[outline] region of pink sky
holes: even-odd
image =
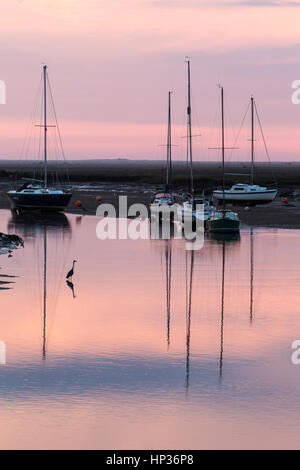
[[[2,158],[20,158],[22,144],[39,82],[42,62],[47,63],[64,142],[65,152],[68,158],[164,158],[164,149],[157,146],[165,141],[166,102],[168,90],[174,90],[173,101],[174,140],[179,146],[174,149],[174,158],[179,160],[185,157],[184,133],[186,94],[186,55],[191,56],[193,112],[196,133],[202,135],[195,143],[195,160],[216,160],[217,154],[208,152],[207,146],[219,144],[218,125],[218,82],[224,86],[228,119],[228,145],[232,143],[251,94],[255,96],[272,160],[300,160],[300,107],[291,103],[291,82],[300,78],[299,29],[300,2],[272,0],[253,1],[241,0],[114,0],[109,2],[98,0],[0,0],[0,79],[7,84],[7,105],[0,105],[0,138]],[[246,131],[234,157],[243,161],[249,157]],[[266,159],[257,142],[257,160]]]

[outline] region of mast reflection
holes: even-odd
[[[225,283],[226,261],[226,245],[231,245],[236,243],[240,241],[240,233],[230,233],[226,234],[216,233],[210,233],[208,238],[215,241],[222,246],[222,259],[221,268],[222,272],[221,277],[221,294],[220,317],[220,332],[219,365],[219,373],[220,381],[222,382],[223,369],[224,355],[224,332],[225,310]]]
[[[8,230],[17,232],[21,234],[27,242],[27,246],[31,246],[33,259],[36,259],[37,269],[39,281],[38,280],[42,301],[41,309],[42,323],[42,360],[45,361],[47,356],[47,325],[48,301],[51,300],[55,306],[58,294],[58,290],[62,283],[66,267],[65,259],[67,252],[65,241],[69,241],[72,233],[70,224],[66,215],[61,213],[56,214],[38,213],[40,214],[24,213],[19,214],[13,213],[11,217],[8,221]],[[51,277],[52,282],[57,284],[49,288],[48,283],[48,250],[50,247],[51,257],[50,257],[53,274]],[[41,271],[41,262],[42,264],[42,274]],[[74,294],[74,285],[73,287],[73,296]],[[48,247],[49,241],[51,245]]]
[[[221,295],[221,311],[220,328],[221,326],[220,333],[220,350],[219,371],[220,379],[222,379],[223,360],[224,338],[224,305],[225,283],[225,261],[226,249],[225,240],[223,240],[222,243],[222,274]]]
[[[190,375],[190,351],[191,329],[191,324],[192,302],[192,286],[193,282],[194,260],[194,250],[186,251],[185,259],[186,263],[186,382],[185,386],[187,391],[189,387]]]
[[[250,231],[250,324],[252,324],[253,318],[253,284],[254,266],[254,257],[253,238],[253,228],[251,228]]]
[[[170,332],[171,310],[171,286],[172,264],[172,243],[170,240],[166,241],[165,250],[165,258],[166,280],[166,299],[167,321],[167,344],[169,350],[170,342]]]

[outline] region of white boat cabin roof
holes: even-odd
[[[157,193],[156,195],[155,193],[155,197],[156,199],[163,198],[172,198],[172,194],[170,193]]]
[[[239,183],[234,185],[233,185],[230,190],[230,191],[251,192],[266,190],[268,188],[264,187],[261,187],[257,185],[252,185]]]

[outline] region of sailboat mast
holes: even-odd
[[[171,91],[169,91],[168,96],[168,126],[167,147],[167,170],[166,181],[167,187],[170,193],[172,194],[172,155],[171,150],[172,146],[171,125]]]
[[[192,132],[191,111],[191,93],[190,72],[190,60],[187,60],[188,68],[188,99],[187,116],[188,130],[187,139],[188,139],[187,143],[189,152],[190,166],[190,174],[191,194],[195,193],[194,192],[193,174],[192,157]]]
[[[221,87],[221,114],[222,134],[222,181],[223,201],[223,206],[225,210],[225,143],[224,124],[224,96],[223,87]]]
[[[44,187],[47,188],[47,67],[45,64],[43,67],[44,91]]]
[[[252,96],[251,98],[251,185],[253,185],[254,181],[254,100]]]

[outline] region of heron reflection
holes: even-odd
[[[27,246],[32,247],[32,259],[36,260],[35,267],[37,272],[39,291],[39,295],[41,302],[42,330],[42,358],[45,362],[47,354],[47,318],[50,302],[51,302],[54,315],[59,291],[63,282],[63,276],[65,271],[67,254],[71,232],[71,227],[68,219],[65,214],[49,214],[45,213],[35,214],[25,212],[20,214],[13,213],[8,222],[9,231],[14,230],[21,233],[27,243]],[[48,287],[48,256],[50,257],[52,272],[50,285]],[[50,256],[48,252],[50,249]]]

